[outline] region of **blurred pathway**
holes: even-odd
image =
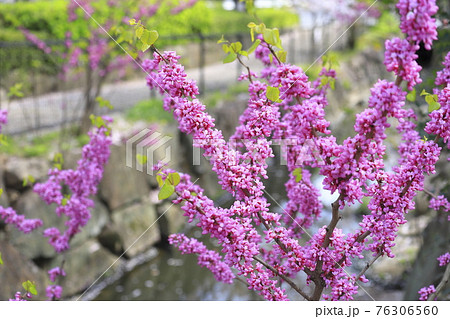
[[[45,129],[55,127],[64,123],[69,123],[80,118],[82,113],[83,91],[78,89],[71,91],[52,93],[40,96],[37,98],[27,98],[13,102],[9,106],[9,121],[2,132],[10,135],[26,133],[36,128]],[[150,91],[146,85],[145,75],[141,79],[105,85],[102,90],[102,97],[109,100],[114,107],[114,111],[124,111],[132,107],[137,103],[143,100],[148,100],[151,96]],[[237,61],[230,64],[217,64],[206,66],[204,70],[205,86],[205,92],[226,88],[231,85],[236,83],[238,71]],[[188,77],[194,79],[199,83],[200,75],[200,69],[186,70]],[[248,62],[254,72],[256,72],[262,69],[262,64],[253,60]]]

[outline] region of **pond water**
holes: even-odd
[[[135,301],[148,300],[155,301],[178,300],[189,300],[193,301],[204,300],[212,300],[216,301],[231,300],[262,300],[259,296],[253,292],[248,290],[244,284],[238,281],[231,285],[219,282],[217,282],[212,274],[208,269],[200,267],[197,263],[197,257],[193,255],[181,255],[176,249],[168,250],[159,249],[153,259],[134,268],[132,271],[124,273],[123,276],[102,290],[93,300],[108,300],[117,301],[124,300]]]

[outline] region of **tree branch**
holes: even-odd
[[[371,261],[366,263],[366,265],[361,271],[356,278],[356,280],[359,280],[365,273],[375,262],[378,258],[382,256],[382,254],[383,253],[379,252],[378,253]]]
[[[435,292],[433,293],[428,297],[427,301],[434,301],[438,296],[441,291],[447,284],[449,280],[450,276],[450,262],[448,265],[447,263],[446,269],[444,275],[442,279],[438,285]]]
[[[259,258],[260,257],[254,256],[253,259],[260,263],[271,271],[276,274],[286,282],[297,292],[303,297],[307,300],[311,300],[311,298],[305,293],[289,278],[264,261]]]

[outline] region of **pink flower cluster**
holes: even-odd
[[[260,40],[261,40],[261,42],[255,50],[254,54],[256,59],[258,59],[267,67],[268,67],[273,64],[277,64],[277,60],[272,58],[272,62],[269,56],[270,56],[271,53],[267,43],[263,40],[263,36],[259,34],[256,38]],[[263,75],[261,76],[264,78],[267,76]],[[267,71],[267,75],[269,74]]]
[[[429,203],[429,207],[434,210],[438,211],[442,209],[445,212],[450,212],[450,204],[448,200],[443,196],[445,195],[440,195],[435,198],[430,199]]]
[[[23,27],[19,27],[19,29],[24,35],[26,39],[32,43],[39,49],[43,51],[44,53],[48,54],[52,52],[52,50],[51,48],[47,46],[47,44],[36,36],[34,35],[28,30]]]
[[[361,223],[362,231],[370,231],[373,242],[369,245],[369,249],[375,254],[381,252],[389,257],[393,258],[391,247],[395,245],[394,241],[397,235],[398,227],[406,222],[405,215],[408,211],[414,208],[414,198],[417,192],[423,190],[424,175],[435,173],[435,164],[439,158],[440,148],[435,142],[418,140],[410,146],[409,151],[399,166],[395,167],[393,173],[387,173],[381,172],[377,173],[377,183],[373,184],[368,187],[368,195],[372,197],[368,206],[371,211],[371,215],[365,215]]]
[[[215,276],[216,280],[231,284],[235,277],[231,270],[229,266],[223,262],[221,256],[217,252],[207,249],[205,245],[193,238],[189,238],[182,234],[173,234],[169,236],[169,243],[173,245],[179,249],[182,254],[198,254],[198,263],[200,266],[208,268]]]
[[[61,299],[62,293],[63,290],[61,286],[57,285],[48,285],[46,289],[46,295],[49,299],[50,300],[54,300]],[[58,276],[66,276],[66,274],[64,270],[59,267],[55,267],[48,271],[48,274],[51,282],[56,282]]]
[[[21,292],[16,292],[14,298],[15,299],[9,299],[9,301],[27,301],[31,300],[32,296],[31,292],[30,294],[29,292],[24,295],[23,296]]]
[[[183,209],[190,222],[197,218],[198,221],[197,226],[201,228],[204,234],[210,234],[212,237],[217,238],[222,246],[222,252],[224,256],[223,262],[229,267],[234,267],[238,270],[238,274],[247,277],[247,281],[249,285],[249,289],[255,289],[268,300],[286,300],[285,291],[277,286],[277,281],[272,279],[273,275],[271,272],[258,266],[253,265],[253,259],[259,252],[258,248],[260,240],[259,234],[251,223],[251,216],[257,213],[260,207],[256,202],[251,200],[247,202],[236,201],[229,209],[219,208],[215,207],[212,201],[203,194],[203,190],[198,186],[192,184],[188,175],[181,174],[181,181],[176,187],[176,191],[179,196],[173,203],[179,203],[184,202]],[[165,174],[171,172],[170,170],[164,170]],[[184,245],[182,249],[188,249]],[[228,274],[225,278],[229,278]]]
[[[279,87],[280,93],[280,99],[289,101],[295,98],[309,98],[313,92],[313,89],[311,88],[311,84],[308,80],[308,78],[301,68],[297,66],[286,64],[284,64],[277,67],[275,71],[271,76],[269,82],[271,86],[275,87]]]
[[[450,253],[448,252],[438,257],[437,259],[439,262],[439,266],[445,266],[450,263]]]
[[[385,45],[386,49],[385,54],[385,59],[384,63],[388,72],[394,72],[395,75],[407,82],[408,88],[410,91],[417,84],[422,82],[419,74],[422,68],[416,61],[418,57],[415,52],[419,49],[419,44],[411,45],[407,39],[394,38],[390,40],[386,40]]]
[[[427,50],[431,50],[432,41],[437,39],[437,34],[435,20],[432,16],[437,13],[438,9],[435,0],[399,0],[396,6],[398,8],[401,17],[400,28],[407,36],[407,40],[414,42],[416,44],[423,42]]]
[[[105,56],[108,50],[108,40],[105,38],[101,38],[95,34],[94,36],[89,42],[89,44],[86,50],[87,50],[90,68],[93,70],[100,69],[100,75],[103,76],[105,75],[104,66],[101,65],[102,57]]]
[[[0,217],[6,224],[10,224],[15,226],[19,230],[26,234],[31,232],[35,229],[41,227],[43,224],[42,220],[38,219],[26,219],[24,215],[17,214],[14,209],[10,207],[6,208],[0,206]]]
[[[8,116],[7,110],[1,109],[0,110],[0,134],[2,129],[2,123],[3,125],[7,124],[7,114]]]
[[[352,203],[356,200],[361,201],[364,195],[363,188],[366,182],[375,180],[375,173],[384,167],[383,161],[383,157],[385,153],[385,147],[382,143],[386,137],[385,130],[390,126],[386,119],[390,117],[402,118],[404,116],[403,107],[406,94],[398,86],[391,82],[384,80],[379,80],[371,90],[368,108],[356,116],[356,121],[354,128],[357,133],[355,137],[346,139],[342,146],[336,146],[330,145],[333,149],[326,149],[326,145],[322,147],[322,152],[329,156],[337,156],[333,159],[326,160],[329,162],[321,168],[321,174],[325,176],[324,183],[324,188],[332,192],[339,190],[342,197],[340,204],[342,209],[345,201]]]
[[[86,20],[90,18],[89,17],[88,15],[92,15],[95,11],[93,7],[92,7],[90,3],[93,0],[78,0],[76,1],[69,1],[68,6],[68,19],[69,21],[73,21],[77,19],[78,17],[77,13],[77,9],[81,7],[83,9],[82,14],[82,15]],[[88,12],[87,13],[86,15],[84,11]]]
[[[437,72],[437,74],[435,82],[436,85],[441,85],[448,86],[446,85],[450,84],[450,51],[445,57],[445,58],[442,64],[444,65],[444,66],[443,70]]]
[[[427,301],[430,295],[437,291],[436,290],[434,286],[435,285],[429,285],[431,286],[421,288],[418,292],[420,296],[419,300],[422,301]]]
[[[111,141],[107,128],[103,126],[98,128],[93,132],[89,132],[90,142],[82,148],[82,157],[78,162],[78,166],[76,170],[61,170],[54,168],[49,171],[49,179],[44,183],[37,183],[34,187],[34,191],[48,204],[57,203],[56,214],[59,216],[65,215],[68,219],[65,224],[67,228],[63,233],[57,228],[49,228],[44,231],[44,236],[49,237],[49,243],[54,247],[57,252],[61,252],[69,248],[69,241],[76,234],[80,232],[82,227],[86,225],[90,218],[89,208],[94,206],[94,202],[89,197],[93,195],[97,192],[97,185],[101,180],[103,172],[103,168],[109,157],[110,152],[109,148]],[[70,192],[69,194],[64,194],[62,184],[66,184]],[[110,118],[105,118],[105,122],[110,122]]]
[[[48,298],[48,300],[56,300],[61,299],[63,290],[61,286],[57,285],[49,285],[46,289],[46,295]]]
[[[171,9],[171,14],[177,14],[193,6],[197,3],[198,0],[189,0],[185,2],[181,2],[178,6]]]

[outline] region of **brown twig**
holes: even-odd
[[[366,265],[361,271],[356,278],[356,280],[359,280],[365,273],[375,262],[378,258],[382,256],[382,255],[381,251],[377,253],[377,254],[371,261],[366,263]]]
[[[253,82],[251,74],[251,71],[249,67],[250,66],[248,66],[244,63],[243,62],[240,57],[241,56],[237,55],[238,62],[244,67],[247,69],[249,81],[250,83],[254,83]]]
[[[267,263],[256,256],[254,256],[253,259],[260,263],[267,268],[280,277],[286,282],[298,293],[307,300],[311,300],[311,298],[305,293],[289,278]]]
[[[450,276],[450,262],[448,265],[447,263],[446,269],[444,275],[442,279],[438,285],[435,292],[433,293],[428,297],[427,301],[434,301],[438,296],[441,291],[447,284],[449,280]]]

